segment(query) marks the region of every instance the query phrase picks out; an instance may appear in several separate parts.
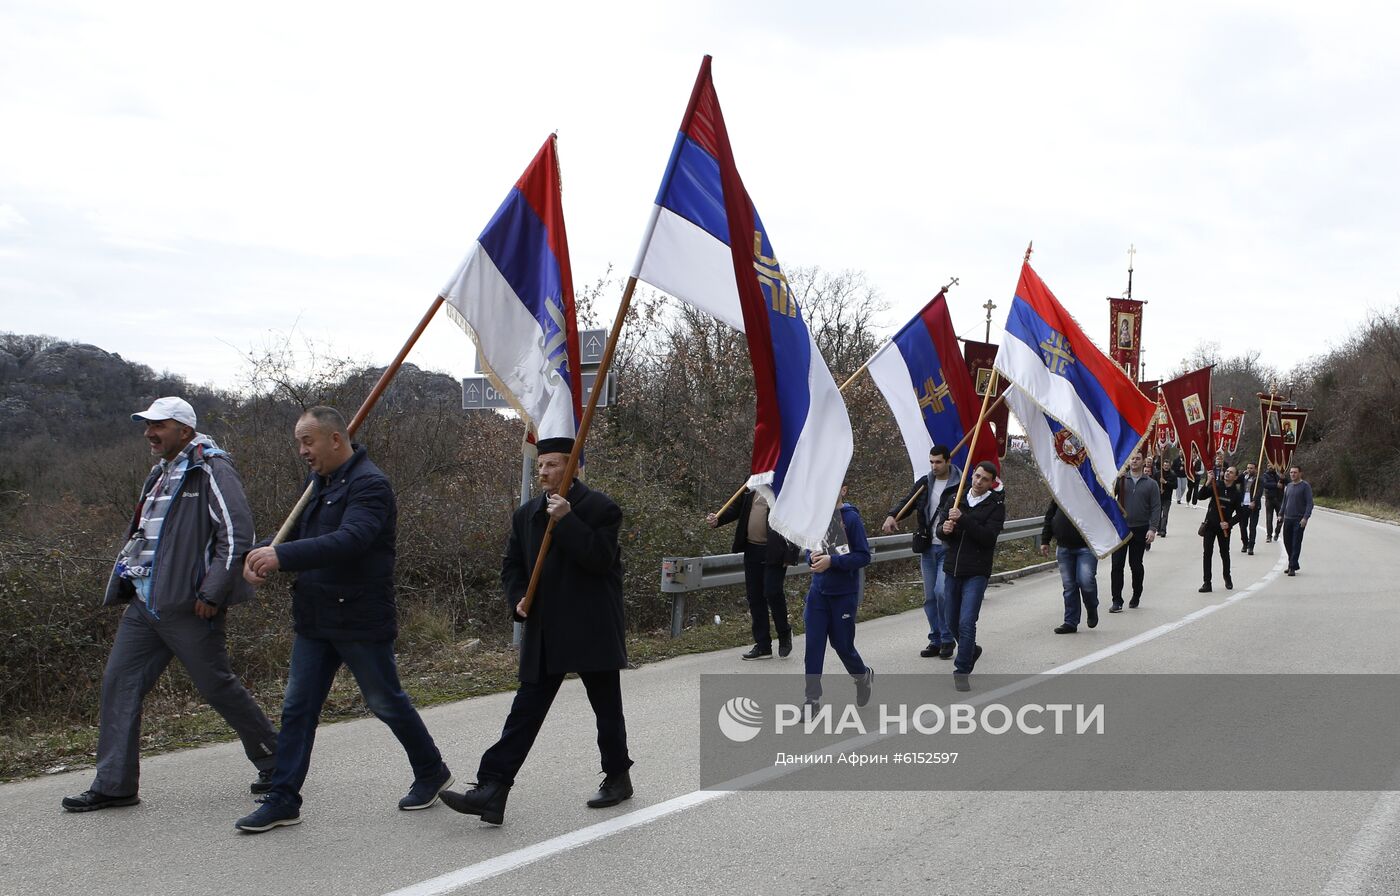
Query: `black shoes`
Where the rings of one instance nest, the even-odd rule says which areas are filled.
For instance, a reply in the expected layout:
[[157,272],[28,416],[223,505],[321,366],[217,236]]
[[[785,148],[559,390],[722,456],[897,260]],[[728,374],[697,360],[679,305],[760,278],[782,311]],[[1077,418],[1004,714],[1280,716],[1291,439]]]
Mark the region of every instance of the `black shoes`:
[[741,655],[741,660],[750,660],[771,659],[773,656],[773,651],[771,645],[767,646],[761,646],[756,644],[747,652]]
[[867,705],[871,697],[873,686],[874,669],[868,666],[863,675],[855,677],[856,695],[856,704],[859,708]]
[[444,805],[459,813],[479,816],[485,822],[496,825],[503,824],[504,812],[510,788],[497,782],[482,782],[473,785],[472,789],[460,794],[446,789],[439,795]]
[[605,775],[604,779],[598,790],[592,798],[587,801],[587,807],[592,808],[604,808],[614,806],[623,801],[629,799],[633,796],[633,789],[629,773],[625,771],[614,775]]
[[1292,577],[1296,575],[1296,570],[1290,568],[1286,570],[1285,575]]
[[967,674],[954,673],[953,677],[955,689],[960,692],[969,692],[971,689],[969,677]]
[[1099,617],[1096,607],[1087,609],[1087,624],[1090,629],[1095,628],[1099,621]]
[[258,833],[265,832],[277,827],[301,824],[301,818],[298,807],[278,800],[269,799],[263,801],[255,811],[235,821],[235,828],[248,833]]
[[1140,597],[1136,596],[1131,598],[1127,606],[1130,608],[1138,608],[1140,601]]
[[952,641],[944,643],[941,647],[939,655],[939,659],[947,660],[952,658],[956,648],[956,643]]
[[1109,610],[1110,613],[1119,613],[1123,612],[1123,605],[1119,602],[1114,602],[1111,606]]
[[1225,587],[1229,590],[1233,590],[1233,583],[1231,578],[1227,573],[1224,578]]
[[1210,582],[1205,582],[1198,590],[1199,593],[1209,593],[1213,590]]
[[779,643],[778,654],[780,658],[786,658],[792,653],[792,639],[790,631],[787,635],[779,635]]
[[1075,633],[1078,629],[1074,626],[1067,624],[1061,624],[1052,630],[1057,634],[1064,634]]
[[924,658],[933,658],[939,656],[942,648],[941,644],[936,644],[929,642],[920,652],[920,656]]
[[103,794],[94,790],[87,790],[80,795],[69,797],[64,797],[61,804],[64,809],[70,812],[86,812],[109,808],[132,806],[137,804],[141,801],[136,794],[125,796],[116,796]]
[[248,786],[251,794],[258,795],[268,793],[272,788],[272,783],[273,769],[258,770],[257,778]]
[[414,811],[428,808],[437,802],[442,792],[452,785],[455,779],[444,763],[439,773],[427,779],[415,780],[409,791],[398,803],[398,809],[404,811]]

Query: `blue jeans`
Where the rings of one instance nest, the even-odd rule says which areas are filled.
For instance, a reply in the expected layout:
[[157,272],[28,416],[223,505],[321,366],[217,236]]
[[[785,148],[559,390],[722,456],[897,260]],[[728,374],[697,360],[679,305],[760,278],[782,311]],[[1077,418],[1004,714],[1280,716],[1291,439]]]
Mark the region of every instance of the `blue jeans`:
[[928,641],[934,646],[952,642],[956,639],[946,619],[945,604],[946,574],[943,568],[946,554],[946,545],[935,543],[929,550],[920,556],[920,563],[925,595],[923,608],[930,627]]
[[954,674],[969,674],[973,668],[976,649],[976,630],[981,606],[989,579],[987,575],[957,576],[949,575],[945,581],[945,600],[948,625],[954,630],[957,640],[957,649],[954,659]]
[[1065,612],[1064,624],[1076,627],[1080,624],[1081,600],[1084,607],[1096,613],[1099,604],[1096,577],[1098,559],[1091,548],[1073,548],[1057,547],[1056,558],[1062,581]]
[[393,641],[330,641],[297,635],[293,645],[278,740],[276,769],[272,779],[270,797],[300,807],[300,791],[307,775],[320,713],[338,669],[343,664],[351,670],[371,712],[389,726],[406,751],[416,780],[430,779],[445,769],[441,755],[418,713],[398,680]]

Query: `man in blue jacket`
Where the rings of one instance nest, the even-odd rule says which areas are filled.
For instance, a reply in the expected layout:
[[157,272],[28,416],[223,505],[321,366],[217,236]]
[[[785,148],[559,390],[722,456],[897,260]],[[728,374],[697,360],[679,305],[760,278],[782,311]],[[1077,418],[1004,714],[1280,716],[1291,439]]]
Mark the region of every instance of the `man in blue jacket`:
[[389,726],[406,751],[414,773],[413,785],[397,805],[400,810],[426,809],[454,780],[410,698],[399,683],[394,650],[397,627],[394,590],[396,502],[389,480],[367,456],[364,447],[351,444],[344,418],[331,407],[314,407],[304,413],[294,429],[300,457],[312,468],[313,493],[288,542],[258,547],[248,554],[243,576],[256,587],[278,570],[299,573],[292,588],[295,637],[284,700],[276,769],[262,807],[234,823],[238,829],[252,834],[300,822],[301,788],[306,778],[319,715],[339,667],[348,665],[372,713]]
[[145,697],[173,658],[179,658],[200,693],[235,729],[260,776],[251,787],[258,793],[272,768],[276,733],[264,712],[231,669],[225,646],[226,609],[248,598],[253,591],[240,579],[239,568],[253,538],[252,517],[239,478],[226,453],[207,436],[196,432],[197,418],[191,405],[179,397],[162,397],[131,420],[144,423],[144,438],[159,461],[147,477],[123,547],[110,577],[103,605],[127,604],[103,675],[96,777],[89,791],[62,800],[63,808],[74,813],[137,804],[141,708]]
[[[871,562],[871,552],[862,519],[853,504],[844,502],[839,505],[840,536],[808,556],[813,575],[805,601],[804,620],[806,625],[805,644],[806,706],[816,708],[822,694],[821,678],[827,642],[835,650],[846,670],[855,679],[857,706],[865,706],[870,699],[874,670],[864,663],[854,644],[860,584],[860,570]],[[847,489],[843,484],[840,495],[844,498]]]

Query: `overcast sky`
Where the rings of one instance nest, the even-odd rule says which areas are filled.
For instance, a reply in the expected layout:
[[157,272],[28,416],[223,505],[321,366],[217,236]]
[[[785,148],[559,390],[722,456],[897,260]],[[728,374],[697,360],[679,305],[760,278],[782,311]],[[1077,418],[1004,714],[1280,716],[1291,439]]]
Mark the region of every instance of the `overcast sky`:
[[[288,338],[378,365],[392,357],[546,136],[558,129],[575,285],[629,270],[702,56],[708,52],[740,169],[783,265],[862,270],[892,306],[884,324],[895,329],[953,275],[962,281],[949,298],[959,334],[981,338],[984,301],[995,300],[1000,328],[1029,239],[1037,272],[1097,340],[1108,341],[1107,297],[1125,289],[1128,245],[1137,246],[1133,296],[1145,300],[1146,376],[1166,374],[1203,339],[1220,340],[1227,356],[1255,348],[1281,369],[1342,341],[1373,311],[1395,305],[1400,239],[1399,11],[1392,4],[1039,2],[667,3],[174,3],[0,0],[0,329],[84,341],[199,382],[236,385],[247,353]],[[460,376],[472,369],[470,341],[440,316],[409,360]],[[617,295],[600,310],[611,321]]]

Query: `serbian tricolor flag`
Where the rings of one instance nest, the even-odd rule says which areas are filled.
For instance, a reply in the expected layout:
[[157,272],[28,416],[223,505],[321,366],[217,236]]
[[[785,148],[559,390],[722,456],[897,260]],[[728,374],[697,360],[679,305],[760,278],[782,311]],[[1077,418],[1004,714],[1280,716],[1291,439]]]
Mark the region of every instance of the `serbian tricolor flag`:
[[[867,371],[888,403],[903,436],[915,479],[927,474],[929,450],[937,443],[953,450],[975,426],[982,406],[958,346],[943,289],[938,294],[876,353],[867,364]],[[952,455],[952,461],[964,470],[982,460],[997,461],[999,445],[986,422],[977,439],[976,452],[969,463],[970,442]]]
[[770,504],[769,525],[794,544],[819,549],[839,499],[839,490],[852,454],[852,430],[840,393],[806,325],[795,295],[790,291],[766,231],[739,176],[711,76],[711,57],[705,56],[666,169],[632,275],[745,332],[755,379],[757,412],[749,487],[765,495]]
[[[1157,406],[1139,391],[1134,380],[1094,345],[1026,261],[1023,265],[996,362],[996,369],[1012,383],[1021,394],[1077,440],[1103,488],[1111,489],[1117,476],[1148,433]],[[1008,402],[1024,425],[1028,422],[1008,396]]]
[[441,292],[449,315],[466,331],[476,346],[483,371],[539,438],[574,437],[581,414],[581,386],[578,337],[569,256],[562,206],[556,138],[550,135]]

